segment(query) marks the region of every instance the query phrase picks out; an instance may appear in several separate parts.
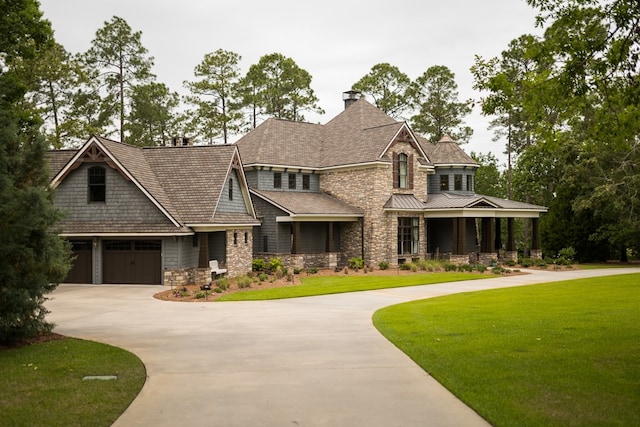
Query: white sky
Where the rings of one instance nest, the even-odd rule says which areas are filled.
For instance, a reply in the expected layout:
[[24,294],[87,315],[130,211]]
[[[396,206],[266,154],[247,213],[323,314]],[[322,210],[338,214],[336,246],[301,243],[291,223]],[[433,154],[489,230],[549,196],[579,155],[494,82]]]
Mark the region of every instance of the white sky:
[[[329,0],[310,2],[299,0],[116,0],[102,1],[80,0],[40,0],[44,17],[51,21],[57,41],[74,54],[88,49],[96,31],[115,15],[125,19],[134,31],[142,31],[142,43],[154,58],[157,81],[167,84],[172,90],[185,94],[182,81],[194,79],[193,68],[202,61],[205,54],[220,49],[236,52],[242,56],[241,67],[243,74],[264,55],[277,52],[291,58],[312,76],[311,86],[326,113],[322,116],[306,113],[307,121],[326,123],[343,109],[342,92],[347,90],[376,64],[385,62],[397,67],[414,80],[432,65],[445,65],[455,73],[460,100],[480,97],[472,88],[473,82],[470,70],[476,54],[488,58],[500,55],[510,41],[526,33],[540,33],[534,26],[535,11],[522,0],[397,0],[391,1],[369,0]],[[492,133],[486,129],[489,119],[480,115],[477,105],[472,115],[467,116],[465,122],[475,130],[471,142],[463,147],[468,152],[493,152],[503,160],[504,142],[492,142]]]

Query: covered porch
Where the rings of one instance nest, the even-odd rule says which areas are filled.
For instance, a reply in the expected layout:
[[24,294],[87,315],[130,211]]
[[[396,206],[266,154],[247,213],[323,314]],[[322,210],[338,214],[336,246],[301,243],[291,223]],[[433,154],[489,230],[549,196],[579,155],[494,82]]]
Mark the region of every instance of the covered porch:
[[[531,258],[542,258],[539,236],[539,214],[548,211],[545,207],[486,196],[476,195],[470,196],[446,194],[434,195],[427,204],[425,215],[427,226],[428,254],[433,258],[446,259],[455,264],[478,263],[489,265],[496,261],[517,260],[518,252],[516,243],[515,220],[520,219],[528,220],[531,237],[528,247]],[[503,232],[506,226],[506,241],[503,241]]]

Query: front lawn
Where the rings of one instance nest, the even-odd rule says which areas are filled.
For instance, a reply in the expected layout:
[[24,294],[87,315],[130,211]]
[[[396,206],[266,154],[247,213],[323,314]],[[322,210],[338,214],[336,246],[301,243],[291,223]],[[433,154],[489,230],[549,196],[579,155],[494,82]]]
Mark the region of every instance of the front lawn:
[[383,309],[374,314],[374,323],[381,333],[419,364],[425,370],[492,424],[498,426],[539,426],[640,425],[640,274],[630,274],[455,295],[401,304]]
[[[134,355],[124,350],[104,344],[67,338],[0,351],[0,376],[2,383],[0,390],[0,424],[10,426],[109,426],[120,416],[138,394],[145,382],[146,372],[143,363]],[[82,378],[90,376],[116,376],[117,379],[107,380]]]
[[495,276],[488,274],[464,273],[415,273],[417,274],[401,275],[361,276],[349,275],[339,276],[335,275],[325,276],[312,276],[303,278],[300,285],[262,289],[255,289],[223,295],[217,301],[233,301],[264,300],[292,298],[371,290],[422,285],[427,285],[439,283],[489,278]]

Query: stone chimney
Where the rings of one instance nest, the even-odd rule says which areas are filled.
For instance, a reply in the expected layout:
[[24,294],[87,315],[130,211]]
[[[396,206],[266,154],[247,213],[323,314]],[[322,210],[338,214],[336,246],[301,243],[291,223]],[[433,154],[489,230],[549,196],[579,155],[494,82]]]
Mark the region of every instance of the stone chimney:
[[183,146],[192,145],[190,138],[186,137],[181,137],[175,136],[171,138],[171,140],[170,145],[175,147],[176,146]]
[[345,106],[345,109],[349,107],[350,105],[354,103],[362,97],[362,93],[360,91],[352,90],[348,90],[350,91],[343,92],[342,98],[344,102]]

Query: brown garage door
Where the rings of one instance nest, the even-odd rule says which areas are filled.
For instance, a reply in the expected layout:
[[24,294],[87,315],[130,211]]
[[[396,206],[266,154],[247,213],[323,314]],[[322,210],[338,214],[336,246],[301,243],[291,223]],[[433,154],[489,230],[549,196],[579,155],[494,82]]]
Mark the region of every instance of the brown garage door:
[[161,241],[157,240],[137,240],[133,241],[117,240],[117,241],[104,241],[103,266],[103,282],[111,284],[161,284]]
[[92,283],[92,240],[71,240],[70,242],[73,255],[72,267],[63,283]]

